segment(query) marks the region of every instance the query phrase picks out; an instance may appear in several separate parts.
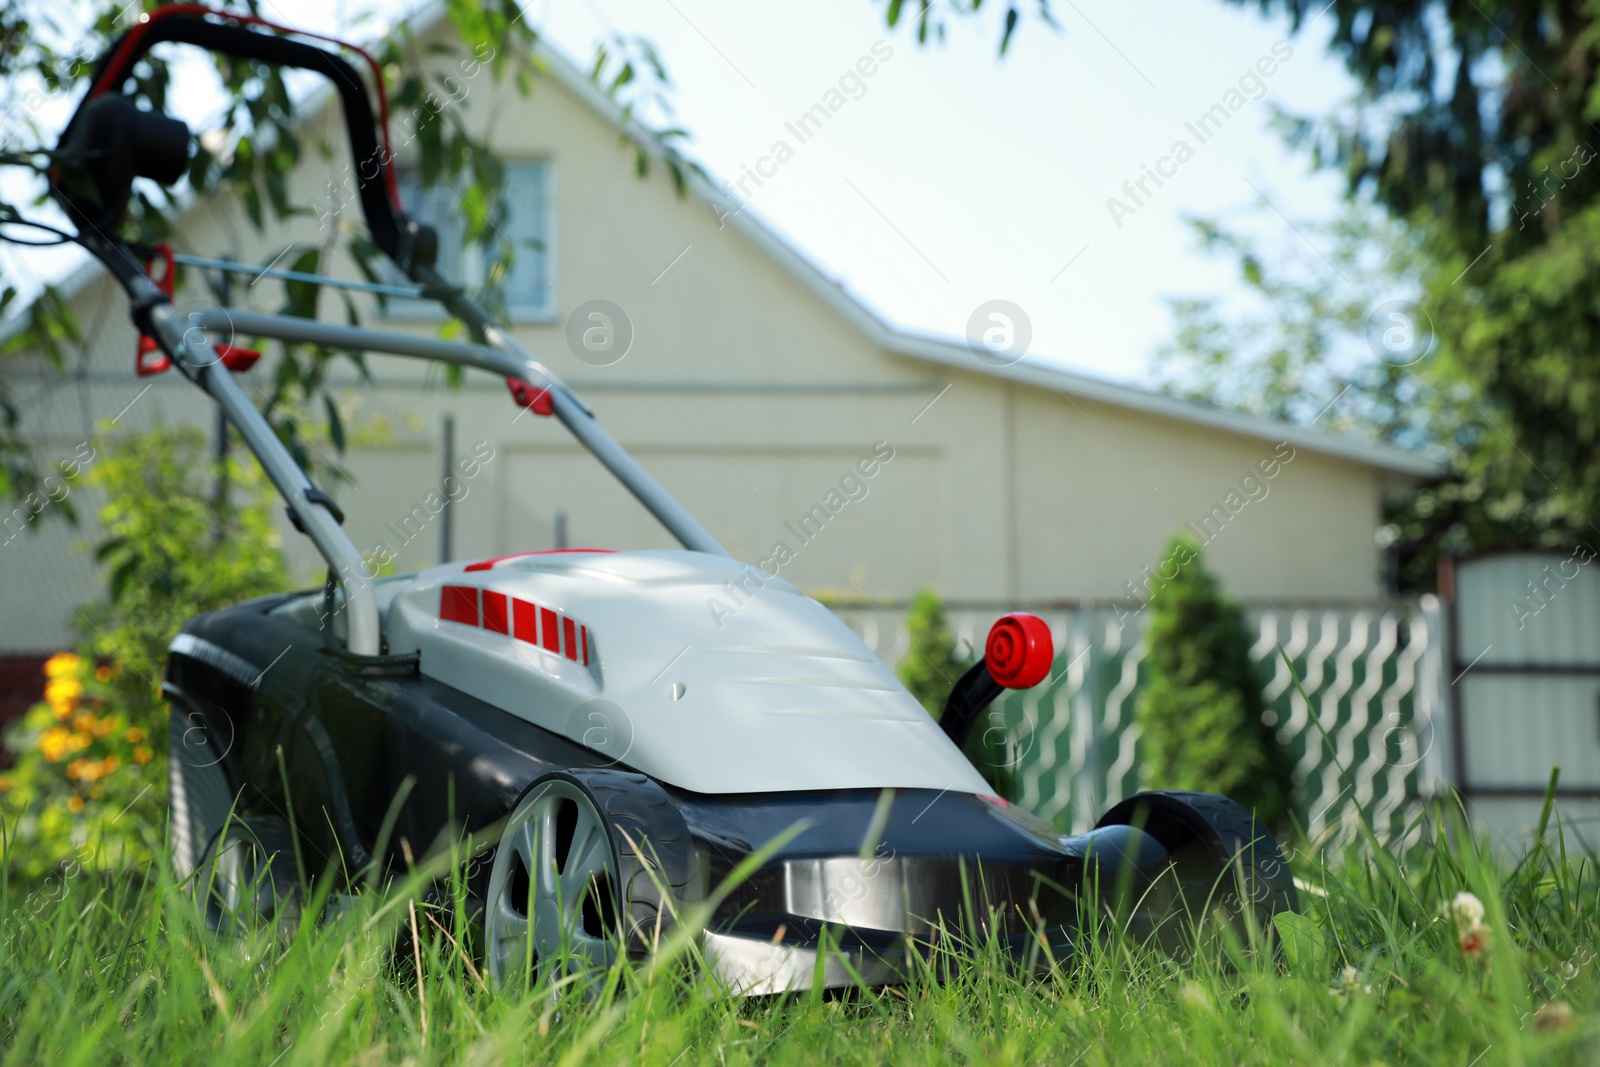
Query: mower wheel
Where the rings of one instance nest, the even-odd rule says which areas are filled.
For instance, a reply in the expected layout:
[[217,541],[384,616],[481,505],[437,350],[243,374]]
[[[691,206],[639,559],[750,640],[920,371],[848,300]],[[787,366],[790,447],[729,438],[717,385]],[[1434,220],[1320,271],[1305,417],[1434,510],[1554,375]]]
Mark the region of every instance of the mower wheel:
[[217,932],[249,930],[273,923],[290,930],[298,923],[302,889],[292,830],[285,821],[272,815],[231,818],[212,841],[196,873],[193,892],[202,903],[207,926]]
[[1188,791],[1167,791],[1136,794],[1111,808],[1096,826],[1138,825],[1167,850],[1177,878],[1182,906],[1195,918],[1221,909],[1235,925],[1246,920],[1271,937],[1271,916],[1281,911],[1298,911],[1298,899],[1288,862],[1274,837],[1250,810],[1222,795]]
[[547,982],[582,969],[594,977],[613,965],[620,950],[635,958],[644,957],[673,925],[678,903],[689,885],[692,866],[690,834],[680,811],[660,786],[645,775],[606,769],[556,772],[536,780],[508,818],[492,864],[484,913],[484,950],[491,979],[501,987],[532,975]]

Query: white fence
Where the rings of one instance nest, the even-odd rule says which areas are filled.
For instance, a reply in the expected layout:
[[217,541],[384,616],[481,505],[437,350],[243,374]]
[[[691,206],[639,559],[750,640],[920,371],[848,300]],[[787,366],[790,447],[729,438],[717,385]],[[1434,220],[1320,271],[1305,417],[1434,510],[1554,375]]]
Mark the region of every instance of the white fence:
[[[1381,832],[1397,833],[1416,800],[1443,789],[1447,770],[1441,610],[1436,597],[1359,606],[1277,605],[1246,609],[1247,622],[1257,637],[1250,652],[1263,680],[1266,714],[1297,759],[1297,809],[1312,839],[1349,832],[1363,810]],[[1146,648],[1142,639],[1144,616],[1131,614],[1136,605],[1096,604],[1030,609],[1050,623],[1058,656],[1051,678],[1031,691],[1007,695],[997,707],[1016,743],[1014,761],[1023,805],[1073,831],[1088,829],[1109,805],[1143,788],[1159,788],[1162,783],[1141,783],[1136,706]],[[833,608],[891,667],[909,651],[903,607],[841,606]],[[950,604],[947,617],[964,651],[978,648],[1001,609]]]

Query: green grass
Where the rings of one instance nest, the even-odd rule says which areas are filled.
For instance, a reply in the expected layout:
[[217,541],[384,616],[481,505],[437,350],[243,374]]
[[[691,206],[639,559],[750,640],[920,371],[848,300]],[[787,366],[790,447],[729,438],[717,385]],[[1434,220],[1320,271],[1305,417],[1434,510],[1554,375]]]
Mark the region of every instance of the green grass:
[[[1299,854],[1292,861],[1298,878],[1321,891],[1301,894],[1305,920],[1287,922],[1281,951],[1226,939],[1217,952],[1180,964],[1109,936],[1038,977],[1020,976],[991,950],[937,982],[925,975],[897,988],[739,1000],[706,996],[687,940],[672,941],[675,957],[618,969],[591,999],[575,987],[497,996],[443,929],[409,904],[403,887],[367,895],[335,918],[225,939],[206,932],[188,898],[159,865],[107,874],[66,871],[42,883],[0,880],[5,943],[0,964],[0,1053],[6,1063],[105,1064],[552,1063],[730,1064],[943,1063],[1058,1064],[1600,1063],[1600,878],[1594,853],[1573,855],[1553,820],[1546,836],[1516,865],[1497,858],[1459,831],[1452,842],[1436,826],[1411,848],[1385,851],[1370,839],[1335,856]],[[1483,957],[1465,957],[1442,909],[1462,889],[1484,900],[1490,936]],[[415,921],[420,937],[394,952]]]

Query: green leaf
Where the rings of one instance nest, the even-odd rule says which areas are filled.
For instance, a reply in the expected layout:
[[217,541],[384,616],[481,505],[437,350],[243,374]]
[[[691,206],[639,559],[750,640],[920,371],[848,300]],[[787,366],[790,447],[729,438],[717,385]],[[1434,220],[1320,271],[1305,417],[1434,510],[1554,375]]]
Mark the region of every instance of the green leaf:
[[129,540],[125,537],[112,536],[105,539],[96,547],[93,556],[97,562],[105,562],[115,554],[124,550]]
[[1272,916],[1272,920],[1282,946],[1285,960],[1292,972],[1299,974],[1316,975],[1324,973],[1329,969],[1333,958],[1318,923],[1311,916],[1282,910]]
[[328,420],[329,435],[336,449],[342,453],[345,449],[345,437],[342,419],[336,404],[331,396],[324,392],[323,397],[324,405]]

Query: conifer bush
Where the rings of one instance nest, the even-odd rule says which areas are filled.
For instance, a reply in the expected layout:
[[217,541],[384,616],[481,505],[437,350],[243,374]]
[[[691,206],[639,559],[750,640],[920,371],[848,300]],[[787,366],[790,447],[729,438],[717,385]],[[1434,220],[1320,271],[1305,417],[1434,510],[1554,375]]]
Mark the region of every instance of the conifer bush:
[[1178,565],[1170,580],[1162,572],[1148,599],[1146,678],[1138,700],[1136,715],[1141,728],[1140,750],[1143,788],[1198,790],[1224,794],[1252,809],[1269,827],[1283,827],[1293,798],[1292,758],[1263,719],[1262,683],[1249,657],[1250,639],[1240,607],[1222,594],[1217,578],[1205,569],[1198,544],[1181,535],[1172,542],[1163,558]]

